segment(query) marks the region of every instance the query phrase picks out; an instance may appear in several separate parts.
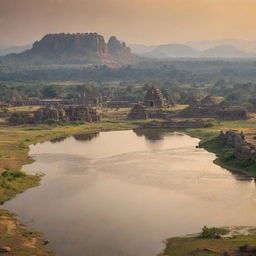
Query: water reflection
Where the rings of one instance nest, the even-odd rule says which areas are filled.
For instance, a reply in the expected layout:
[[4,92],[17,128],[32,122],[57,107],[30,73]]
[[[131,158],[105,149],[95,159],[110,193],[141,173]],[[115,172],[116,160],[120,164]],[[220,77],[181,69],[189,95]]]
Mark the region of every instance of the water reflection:
[[67,139],[69,136],[65,135],[67,136],[60,136],[50,140],[51,143],[59,143]]
[[87,134],[89,133],[85,134],[87,133],[85,133],[74,135],[73,136],[75,140],[80,141],[89,141],[93,140],[93,139],[98,137],[99,136],[99,132],[96,132],[92,133]]
[[170,132],[170,131],[163,129],[152,129],[148,128],[150,129],[134,129],[133,132],[139,137],[140,137],[144,136],[146,140],[150,141],[151,142],[155,142],[161,140],[163,140],[166,135],[171,133]]

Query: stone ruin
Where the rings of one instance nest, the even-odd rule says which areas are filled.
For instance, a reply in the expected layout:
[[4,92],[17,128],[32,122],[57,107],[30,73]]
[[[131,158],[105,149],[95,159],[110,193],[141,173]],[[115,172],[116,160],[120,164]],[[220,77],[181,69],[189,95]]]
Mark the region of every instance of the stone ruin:
[[131,110],[128,115],[128,119],[141,120],[149,119],[148,118],[148,116],[146,111],[144,107],[140,104],[136,104]]
[[231,147],[234,148],[235,152],[235,156],[239,159],[254,159],[252,160],[256,161],[256,147],[252,144],[248,142],[245,140],[245,136],[242,132],[240,133],[239,133],[236,131],[230,130],[226,132],[221,131],[219,137],[221,140],[225,141],[226,144]]
[[237,120],[248,119],[249,116],[247,110],[245,108],[241,107],[230,107],[228,108],[220,109],[218,113],[218,115],[220,119],[231,120]]
[[65,107],[59,106],[47,106],[38,110],[34,112],[34,122],[37,123],[44,123],[48,121],[46,120],[53,120],[62,122],[66,123],[76,121],[78,121],[95,122],[100,120],[100,118],[96,111],[97,110],[92,109],[92,108],[85,105],[79,105],[77,106],[69,106]]
[[200,100],[195,96],[191,96],[188,100],[187,103],[189,103],[189,107],[181,111],[178,115],[178,116],[182,117],[203,118],[217,118],[227,120],[238,120],[247,119],[248,117],[248,113],[246,109],[242,107],[237,106],[235,107],[223,108],[216,104],[216,102],[215,98],[209,95],[204,98]]
[[149,118],[152,119],[166,119],[167,117],[167,116],[164,110],[160,109],[146,109],[143,105],[139,104],[136,104],[131,110],[128,115],[128,119],[140,120],[144,120]]
[[96,110],[88,106],[84,105],[80,105],[76,106],[71,106],[67,107],[64,109],[71,122],[76,121],[80,121],[93,122],[100,121],[100,116],[98,115]]
[[[160,119],[164,119],[168,118],[166,112],[161,108],[168,107],[169,103],[168,105],[167,99],[165,99],[160,89],[153,86],[146,92],[145,98],[143,104],[139,103],[135,105],[134,106],[131,110],[128,115],[128,119],[133,119],[137,120],[141,119],[141,120],[150,118],[155,119],[153,118]],[[174,101],[170,98],[169,101],[170,105],[175,105]]]
[[249,116],[247,111],[245,108],[239,107],[221,108],[216,105],[212,106],[191,106],[181,111],[178,115],[178,116],[182,117],[203,118],[217,118],[225,120],[243,120],[248,118]]
[[67,117],[63,108],[59,107],[51,106],[46,106],[48,107],[41,108],[34,112],[34,122],[37,123],[44,123],[48,120],[53,120],[57,121],[66,122],[68,121],[68,117]]
[[167,101],[164,97],[160,89],[153,86],[147,91],[147,92],[145,96],[144,102],[144,106],[154,108],[160,108],[167,107],[168,105]]

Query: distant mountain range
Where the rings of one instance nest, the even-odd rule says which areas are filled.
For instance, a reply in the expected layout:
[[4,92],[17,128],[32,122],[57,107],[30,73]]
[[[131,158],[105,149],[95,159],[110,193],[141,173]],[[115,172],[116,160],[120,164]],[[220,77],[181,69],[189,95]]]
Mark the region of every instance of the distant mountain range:
[[250,41],[234,39],[222,39],[224,40],[208,41],[192,41],[182,44],[170,44],[162,45],[148,46],[140,44],[129,44],[129,46],[132,50],[135,53],[142,56],[156,58],[249,58],[256,57],[256,41]]
[[14,46],[0,46],[0,56],[2,56],[13,53],[20,53],[31,48],[32,48],[32,44],[26,44],[28,45]]
[[0,58],[0,63],[11,64],[27,64],[31,65],[54,64],[101,64],[118,65],[134,63],[139,57],[131,53],[130,48],[126,46],[126,44],[118,40],[113,36],[106,43],[104,37],[96,33],[72,34],[63,34],[49,34],[43,37],[40,41],[36,41],[31,48],[20,53],[12,53]]
[[182,44],[170,44],[149,46],[141,44],[128,44],[128,46],[113,36],[106,42],[103,36],[96,33],[72,34],[49,34],[45,36],[39,41],[37,41],[33,44],[21,46],[0,46],[0,56],[7,55],[0,58],[0,63],[15,64],[30,64],[34,65],[41,64],[102,64],[117,65],[130,64],[139,60],[143,57],[162,59],[173,58],[256,58],[256,41],[252,41],[235,39],[228,39],[209,41],[192,41]]

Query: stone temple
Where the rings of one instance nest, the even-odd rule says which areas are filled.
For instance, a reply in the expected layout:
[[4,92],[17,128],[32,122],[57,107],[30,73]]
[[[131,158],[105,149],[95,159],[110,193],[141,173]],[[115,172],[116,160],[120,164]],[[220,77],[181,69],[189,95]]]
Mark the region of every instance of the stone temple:
[[161,108],[168,106],[167,101],[164,97],[160,89],[153,86],[147,91],[147,92],[145,96],[144,102],[144,106],[146,107]]

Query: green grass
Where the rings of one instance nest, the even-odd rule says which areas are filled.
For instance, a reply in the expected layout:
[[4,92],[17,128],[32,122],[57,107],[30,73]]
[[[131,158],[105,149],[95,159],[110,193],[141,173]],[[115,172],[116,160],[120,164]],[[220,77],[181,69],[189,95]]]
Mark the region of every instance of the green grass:
[[194,236],[195,237],[176,237],[167,239],[165,248],[163,252],[158,256],[224,256],[226,252],[234,251],[238,251],[241,246],[247,245],[256,246],[256,235],[240,235],[232,238],[226,237],[228,238],[210,239],[206,239]]
[[240,173],[244,175],[255,177],[256,177],[256,162],[251,159],[246,159],[242,160],[237,158],[235,155],[234,149],[227,146],[227,144],[222,140],[215,136],[208,140],[204,140],[200,142],[200,146],[204,148],[208,151],[216,154],[217,158],[214,162],[219,165],[227,169],[236,173]]

